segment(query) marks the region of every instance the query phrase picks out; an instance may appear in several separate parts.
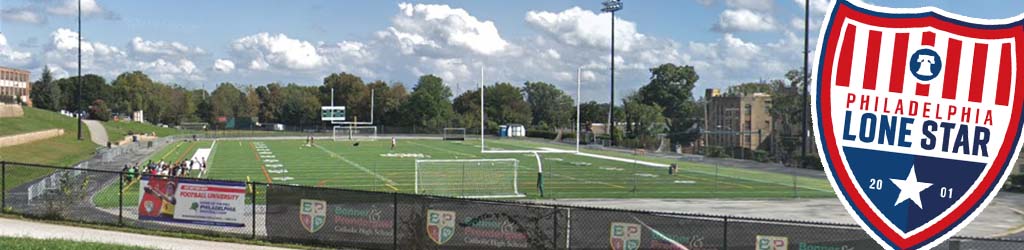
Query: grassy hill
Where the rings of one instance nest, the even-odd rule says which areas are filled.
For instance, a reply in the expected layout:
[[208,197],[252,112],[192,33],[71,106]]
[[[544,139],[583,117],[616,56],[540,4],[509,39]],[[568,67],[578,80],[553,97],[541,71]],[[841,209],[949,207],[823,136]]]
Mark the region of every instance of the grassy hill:
[[[83,141],[77,140],[77,119],[65,116],[55,112],[39,109],[24,107],[24,117],[12,118],[0,118],[0,136],[30,132],[56,128],[65,129],[65,135],[54,138],[0,149],[0,160],[61,166],[69,166],[86,159],[92,156],[98,146],[89,141],[89,130],[83,127]],[[18,167],[8,167],[7,186],[8,190],[26,181],[37,178],[53,171],[49,169]]]
[[111,121],[109,122],[104,122],[103,124],[107,131],[109,140],[113,142],[123,140],[129,133],[140,134],[156,133],[160,137],[186,133],[184,132],[186,131],[173,128],[164,128],[146,123],[130,122]]

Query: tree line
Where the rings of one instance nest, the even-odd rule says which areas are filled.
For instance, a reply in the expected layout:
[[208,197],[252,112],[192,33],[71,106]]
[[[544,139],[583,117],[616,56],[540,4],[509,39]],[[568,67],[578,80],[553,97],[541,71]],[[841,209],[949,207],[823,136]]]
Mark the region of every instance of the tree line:
[[[390,127],[415,127],[427,129],[450,127],[479,128],[480,115],[479,88],[455,94],[441,78],[433,75],[422,75],[410,90],[403,82],[366,81],[352,73],[335,73],[324,77],[321,84],[313,86],[296,84],[270,83],[259,85],[244,85],[227,82],[221,83],[210,92],[204,89],[189,89],[177,84],[155,81],[141,71],[124,72],[109,82],[101,76],[90,74],[82,76],[82,102],[75,102],[77,76],[54,79],[49,69],[44,67],[41,77],[33,83],[32,100],[37,107],[52,110],[87,111],[94,119],[109,120],[115,115],[128,115],[135,111],[142,110],[149,123],[174,125],[190,122],[205,122],[215,127],[224,125],[224,118],[251,118],[263,123],[279,123],[291,126],[314,127],[324,125],[320,118],[320,107],[330,105],[333,92],[335,106],[347,106],[348,120],[370,121],[371,98],[374,103],[374,117],[376,125]],[[664,64],[650,69],[649,83],[626,95],[614,108],[619,133],[615,141],[647,142],[659,134],[665,134],[674,144],[687,145],[699,138],[704,112],[702,101],[691,94],[700,77],[692,66]],[[530,130],[559,132],[573,130],[576,110],[573,98],[553,84],[539,81],[531,81],[520,84],[500,82],[484,87],[487,128],[495,129],[499,124],[525,124]],[[581,122],[584,128],[593,123],[607,123],[608,104],[591,101],[580,104]],[[789,110],[779,110],[780,115],[790,115]]]

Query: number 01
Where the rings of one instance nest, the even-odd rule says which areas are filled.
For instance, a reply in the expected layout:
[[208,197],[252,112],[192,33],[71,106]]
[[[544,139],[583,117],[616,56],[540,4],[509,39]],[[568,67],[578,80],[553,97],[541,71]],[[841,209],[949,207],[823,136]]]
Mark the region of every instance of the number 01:
[[940,198],[944,198],[951,199],[953,198],[953,190],[952,188],[942,187],[940,189]]

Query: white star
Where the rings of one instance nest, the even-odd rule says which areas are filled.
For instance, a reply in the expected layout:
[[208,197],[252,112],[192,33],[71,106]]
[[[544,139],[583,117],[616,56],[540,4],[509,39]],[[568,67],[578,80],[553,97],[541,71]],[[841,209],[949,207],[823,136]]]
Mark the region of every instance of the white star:
[[920,193],[934,184],[930,183],[918,182],[914,166],[912,165],[910,172],[905,180],[891,179],[889,180],[900,189],[900,192],[894,206],[899,204],[908,199],[912,200],[919,208],[923,208],[920,198]]

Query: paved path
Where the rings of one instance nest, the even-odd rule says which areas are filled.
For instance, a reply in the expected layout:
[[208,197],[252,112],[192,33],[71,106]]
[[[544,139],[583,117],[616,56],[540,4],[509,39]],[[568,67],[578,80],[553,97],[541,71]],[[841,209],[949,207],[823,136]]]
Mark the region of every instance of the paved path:
[[184,239],[120,232],[51,224],[14,219],[0,218],[0,236],[26,237],[44,239],[50,239],[57,238],[77,241],[98,242],[161,249],[215,249],[219,250],[228,249],[286,249],[280,248],[220,242]]
[[94,120],[82,120],[89,130],[91,137],[91,141],[98,145],[106,146],[109,136],[108,138],[107,132],[105,128],[100,121]]

